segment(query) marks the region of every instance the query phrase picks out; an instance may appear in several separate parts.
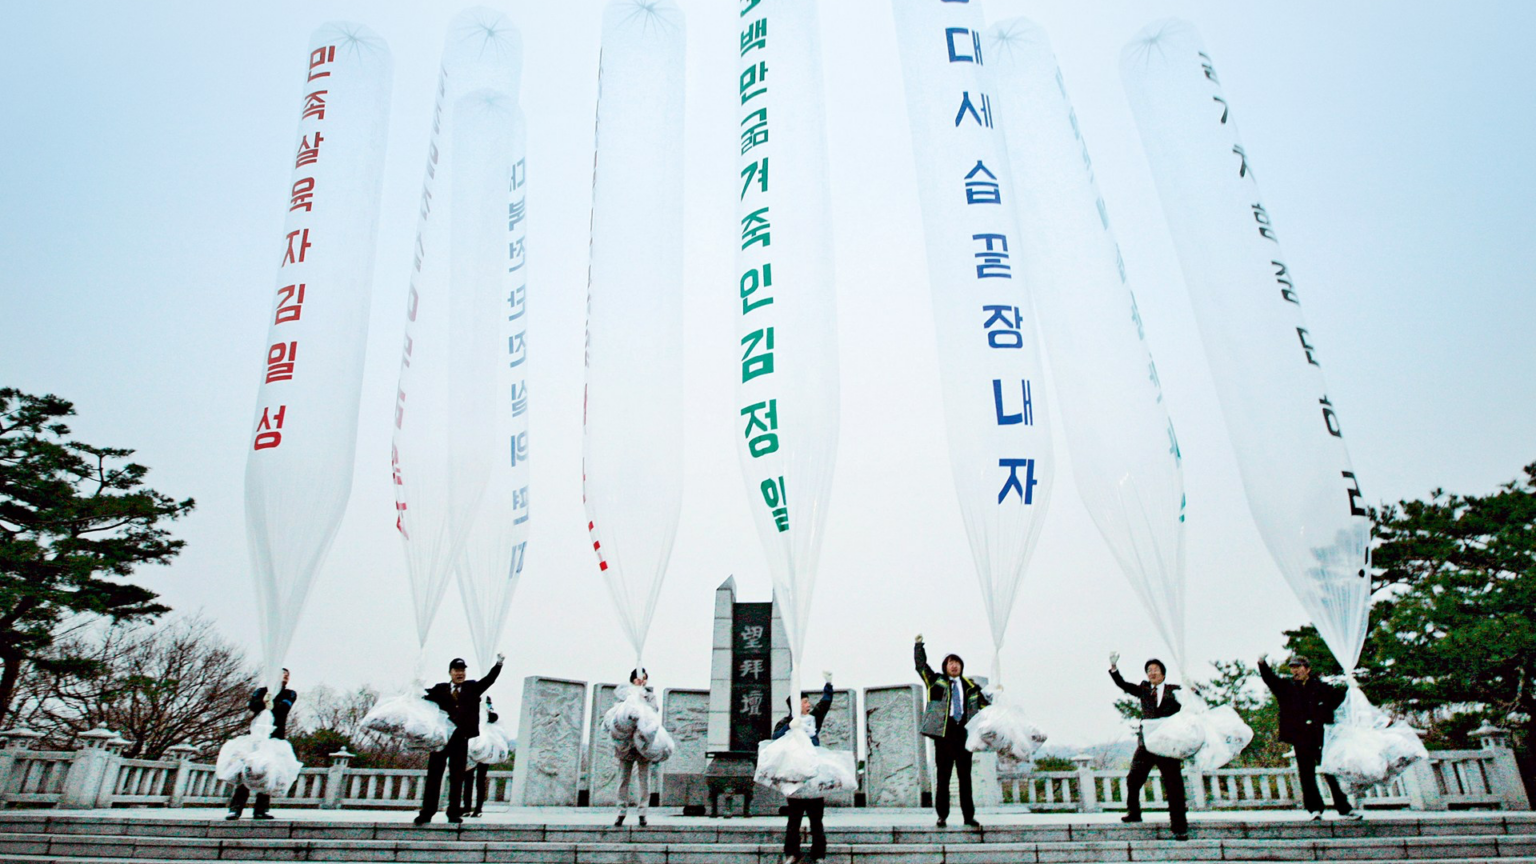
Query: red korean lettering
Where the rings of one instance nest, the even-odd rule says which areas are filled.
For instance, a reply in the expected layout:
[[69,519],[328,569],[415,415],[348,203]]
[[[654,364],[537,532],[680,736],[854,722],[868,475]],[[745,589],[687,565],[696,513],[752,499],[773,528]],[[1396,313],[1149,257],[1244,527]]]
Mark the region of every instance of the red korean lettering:
[[313,177],[306,177],[294,183],[291,188],[290,211],[303,210],[307,212],[312,212],[314,191],[316,183]]
[[297,283],[280,288],[278,292],[277,307],[273,324],[279,324],[300,320],[305,296],[306,283]]
[[324,137],[317,131],[311,136],[305,136],[301,139],[301,143],[296,157],[295,168],[303,167],[317,162],[319,157],[319,149]]
[[269,384],[279,381],[292,380],[296,363],[296,353],[297,341],[286,343],[276,343],[269,347],[267,358],[267,371],[265,382]]
[[310,53],[308,81],[313,81],[321,77],[327,77],[331,75],[330,71],[319,71],[321,67],[334,62],[335,46],[331,45],[316,49]]
[[258,450],[275,448],[281,444],[282,436],[281,430],[284,424],[286,409],[286,405],[280,405],[274,415],[269,408],[264,408],[261,420],[259,421],[253,449]]
[[325,98],[328,94],[328,90],[317,90],[305,95],[304,109],[300,119],[310,119],[323,120],[325,116]]
[[307,250],[313,245],[308,237],[309,229],[302,229],[287,233],[287,249],[281,266],[285,266],[290,263],[304,263]]

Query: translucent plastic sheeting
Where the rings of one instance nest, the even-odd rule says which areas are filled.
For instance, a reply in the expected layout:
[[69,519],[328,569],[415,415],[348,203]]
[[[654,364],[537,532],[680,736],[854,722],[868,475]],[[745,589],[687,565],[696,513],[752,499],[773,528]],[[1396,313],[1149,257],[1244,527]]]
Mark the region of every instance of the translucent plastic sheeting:
[[1325,740],[1319,771],[1336,777],[1358,790],[1386,782],[1404,771],[1415,761],[1428,758],[1428,752],[1414,729],[1406,723],[1394,720],[1371,704],[1359,686],[1350,682],[1344,701],[1336,711],[1333,723],[1325,727]]
[[[491,668],[522,568],[529,534],[528,500],[530,457],[526,346],[522,345],[526,323],[522,308],[526,296],[525,219],[508,219],[508,213],[525,212],[527,185],[524,119],[513,94],[484,88],[460,97],[454,110],[451,227],[450,361],[455,370],[473,370],[450,380],[451,446],[465,454],[462,461],[483,471],[477,507],[466,530],[454,569],[480,670]],[[518,306],[509,309],[509,298],[517,298]]]
[[1197,695],[1187,703],[1181,711],[1168,718],[1144,721],[1143,738],[1146,749],[1156,755],[1180,759],[1192,758],[1192,765],[1202,771],[1213,771],[1226,765],[1251,742],[1254,733],[1231,704],[1210,708]]
[[1029,760],[1049,736],[1028,721],[1022,707],[1012,702],[1001,688],[992,688],[988,693],[991,703],[976,714],[966,725],[966,749],[973,752],[997,752],[1002,759],[1015,764]]
[[805,715],[793,719],[788,730],[778,738],[760,742],[753,782],[766,787],[775,789],[789,798],[823,798],[837,793],[857,791],[857,784],[854,755],[851,751],[833,750],[815,746],[810,738],[811,719]]
[[996,23],[987,31],[985,60],[993,78],[992,102],[999,126],[1005,131],[1015,193],[1010,200],[1026,243],[1019,259],[1031,288],[1051,366],[1079,495],[1181,671],[1185,663],[1184,493],[1179,450],[1141,318],[1083,136],[1047,35],[1039,26],[1021,17]]
[[270,737],[274,727],[274,719],[270,711],[261,711],[253,720],[249,732],[234,738],[222,745],[217,757],[215,769],[216,779],[232,785],[242,785],[259,794],[285,796],[298,777],[303,767],[296,757],[290,743],[286,740]]
[[[496,462],[509,459],[505,441],[488,448],[482,431],[492,424],[495,410],[509,399],[526,411],[527,387],[481,403],[466,399],[454,385],[498,374],[473,351],[453,349],[465,335],[455,330],[456,272],[476,272],[476,263],[452,260],[456,254],[489,254],[471,244],[450,244],[455,171],[497,171],[506,155],[489,145],[458,155],[466,139],[455,132],[457,108],[478,103],[463,97],[486,89],[517,102],[522,48],[520,33],[500,13],[477,6],[459,14],[449,25],[441,62],[429,138],[426,174],[418,205],[418,225],[411,256],[404,341],[395,406],[392,454],[398,528],[405,548],[419,641],[423,645]],[[525,329],[517,326],[505,347],[515,363],[523,362]],[[509,318],[523,313],[522,293],[503,294],[500,315]],[[509,232],[526,214],[508,211],[503,229]],[[509,267],[506,247],[495,256],[499,266]],[[512,249],[512,264],[522,265],[522,249]],[[494,122],[476,126],[496,135]],[[471,158],[489,160],[490,164],[472,165]]]
[[386,43],[362,25],[337,21],[320,27],[311,37],[295,107],[300,117],[274,298],[268,312],[262,379],[248,451],[245,481],[246,524],[263,649],[263,682],[275,686],[310,589],[339,527],[351,491],[359,400],[364,364],[393,63]]
[[682,11],[670,0],[612,0],[604,11],[597,114],[587,315],[583,472],[583,493],[593,548],[624,632],[639,665],[669,560],[681,508],[683,463],[683,195],[685,23]]
[[[835,287],[819,26],[815,0],[742,2],[739,68],[732,85],[738,92],[739,172],[738,193],[739,243],[736,258],[740,300],[736,431],[750,509],[765,550],[795,669],[801,660],[836,456],[839,416],[839,386]],[[790,692],[798,692],[798,674],[791,671]]]
[[1259,194],[1252,158],[1237,135],[1236,112],[1223,90],[1216,68],[1192,24],[1170,19],[1147,27],[1122,53],[1121,72],[1183,270],[1251,510],[1270,553],[1343,668],[1353,671],[1363,643],[1371,593],[1366,571],[1370,524],[1342,435],[1337,410],[1325,387],[1318,340],[1306,330],[1291,269],[1279,246],[1274,223]]
[[1055,475],[1042,370],[1027,274],[1020,260],[1026,241],[1016,220],[1006,144],[996,116],[995,89],[987,72],[980,4],[893,0],[922,213],[950,458],[962,516],[971,547],[997,660],[1021,581],[1040,534]]

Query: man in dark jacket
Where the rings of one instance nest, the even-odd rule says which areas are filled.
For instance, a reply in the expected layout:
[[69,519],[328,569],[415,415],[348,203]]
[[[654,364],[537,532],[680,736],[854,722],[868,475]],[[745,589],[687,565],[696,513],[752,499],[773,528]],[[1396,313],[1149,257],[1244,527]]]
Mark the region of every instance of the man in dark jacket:
[[436,812],[441,793],[443,772],[446,766],[449,777],[449,797],[447,816],[449,823],[462,823],[461,796],[464,790],[464,778],[466,773],[468,740],[479,735],[479,711],[481,698],[486,690],[496,682],[505,658],[498,653],[496,663],[482,680],[467,679],[467,665],[461,657],[451,660],[449,668],[450,681],[436,684],[426,691],[425,698],[443,710],[455,724],[455,731],[444,748],[430,753],[421,811],[414,820],[415,825],[427,824]]
[[[477,818],[483,816],[483,807],[487,799],[489,788],[488,774],[489,766],[485,764],[479,764],[475,768],[466,771],[464,779],[463,805],[467,816]],[[487,713],[486,718],[488,723],[495,724],[499,719],[499,715],[495,710],[488,696],[486,700]]]
[[[1343,703],[1346,691],[1311,677],[1310,661],[1306,657],[1296,656],[1289,661],[1291,679],[1282,679],[1261,657],[1258,667],[1261,677],[1275,696],[1279,710],[1278,740],[1292,745],[1296,759],[1304,806],[1314,820],[1321,820],[1324,808],[1316,778],[1316,768],[1320,761],[1324,738],[1324,726],[1332,722],[1335,710]],[[1331,775],[1325,775],[1337,813],[1346,818],[1359,820],[1360,814],[1352,813],[1349,802],[1337,779]]]
[[972,753],[966,749],[966,724],[990,702],[978,684],[963,675],[964,662],[957,654],[947,655],[942,664],[943,675],[936,673],[928,665],[923,639],[919,633],[914,645],[914,665],[927,690],[927,703],[922,720],[921,733],[935,740],[935,755],[937,774],[934,801],[938,827],[946,827],[949,810],[949,784],[952,770],[958,777],[960,804],[965,826],[981,827],[975,818],[971,783]]
[[[1141,822],[1141,791],[1152,769],[1157,768],[1162,778],[1170,815],[1170,828],[1177,840],[1186,840],[1188,832],[1186,800],[1180,759],[1158,756],[1146,750],[1142,730],[1138,727],[1138,745],[1133,757],[1127,781],[1127,813],[1122,820],[1126,822]],[[1160,660],[1150,658],[1143,667],[1148,679],[1134,685],[1126,681],[1118,672],[1118,654],[1111,656],[1110,675],[1119,688],[1139,700],[1143,720],[1163,719],[1178,713],[1182,708],[1174,693],[1181,687],[1166,682],[1166,668]]]
[[[800,798],[790,797],[786,799],[788,816],[784,847],[786,862],[817,862],[826,856],[826,842],[823,823],[825,798]],[[821,697],[813,707],[809,698],[802,696],[799,715],[810,717],[813,722],[810,738],[813,745],[820,746],[819,735],[825,718],[831,707],[834,693],[830,672],[824,672],[825,682]],[[812,836],[811,849],[808,857],[800,858],[800,829],[802,818],[808,818]],[[791,713],[780,720],[771,735],[775,741],[786,734],[795,715]]]
[[[282,671],[282,684],[276,696],[268,700],[268,688],[262,687],[254,691],[248,702],[248,708],[254,716],[270,707],[273,714],[274,726],[270,738],[286,739],[286,722],[290,711],[296,700],[296,692],[288,688],[290,671],[284,667]],[[250,791],[245,785],[237,785],[232,795],[226,820],[238,820],[249,798]],[[273,818],[270,814],[270,796],[265,793],[258,793],[253,811],[253,819],[268,820]]]

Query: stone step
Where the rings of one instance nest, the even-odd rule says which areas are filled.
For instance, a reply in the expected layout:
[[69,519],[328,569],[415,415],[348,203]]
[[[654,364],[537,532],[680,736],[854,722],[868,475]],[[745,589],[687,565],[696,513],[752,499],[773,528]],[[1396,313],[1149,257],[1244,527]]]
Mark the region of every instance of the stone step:
[[[67,815],[14,812],[0,813],[0,836],[13,832],[131,837],[172,837],[239,840],[368,841],[593,844],[773,844],[782,841],[782,822],[765,820],[750,824],[670,824],[664,817],[648,828],[571,824],[522,824],[471,821],[457,826],[441,822],[418,828],[403,816],[390,821],[370,822],[309,819],[225,822],[211,810],[207,819]],[[1491,813],[1474,816],[1434,818],[1368,818],[1359,822],[1331,821],[1246,821],[1194,818],[1191,822],[1193,835],[1206,840],[1319,840],[1361,838],[1500,836],[1536,834],[1536,813]],[[829,843],[847,845],[946,845],[1144,841],[1168,837],[1167,822],[1161,820],[1132,826],[1116,822],[1000,824],[978,830],[908,826],[827,826]]]
[[[526,862],[530,864],[781,864],[780,843],[498,843],[446,838],[403,841],[371,840],[278,840],[18,833],[0,834],[0,861],[39,858],[73,861],[85,859],[144,860],[455,862]],[[1245,840],[1194,839],[1184,842],[1165,840],[1046,843],[948,844],[889,843],[875,844],[829,843],[827,864],[991,864],[995,862],[1062,862],[1203,860],[1218,861],[1380,861],[1484,859],[1513,860],[1536,858],[1536,834],[1426,837]]]

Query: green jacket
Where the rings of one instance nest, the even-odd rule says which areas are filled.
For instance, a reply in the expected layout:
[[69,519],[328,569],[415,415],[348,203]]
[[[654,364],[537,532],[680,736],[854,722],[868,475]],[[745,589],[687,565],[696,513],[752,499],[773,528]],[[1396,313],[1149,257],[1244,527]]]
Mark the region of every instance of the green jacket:
[[[928,666],[925,646],[919,641],[914,647],[914,662],[916,670],[925,686],[927,703],[924,711],[920,730],[922,734],[935,739],[944,739],[948,726],[950,699],[950,684],[947,676],[936,672]],[[964,735],[964,727],[979,711],[990,703],[979,685],[970,678],[962,675],[960,680],[965,715],[959,725],[960,733]]]

